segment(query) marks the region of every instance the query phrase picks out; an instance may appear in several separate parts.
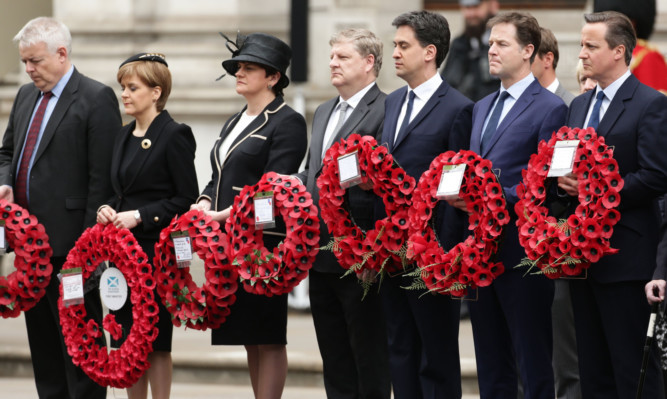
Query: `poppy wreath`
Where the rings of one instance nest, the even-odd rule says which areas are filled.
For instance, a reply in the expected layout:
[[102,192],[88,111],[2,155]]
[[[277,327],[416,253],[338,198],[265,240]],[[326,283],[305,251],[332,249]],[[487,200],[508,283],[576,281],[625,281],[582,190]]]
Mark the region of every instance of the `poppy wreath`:
[[[510,220],[503,191],[494,172],[490,161],[482,158],[473,151],[463,150],[457,153],[452,151],[445,152],[434,159],[429,168],[422,175],[412,197],[412,206],[409,211],[409,227],[408,256],[415,261],[420,270],[420,276],[428,290],[459,297],[466,295],[468,288],[487,287],[499,275],[504,272],[503,264],[492,260],[498,248],[498,243],[504,227]],[[469,229],[473,232],[462,242],[457,244],[447,252],[440,245],[433,228],[434,210],[438,203],[437,192],[444,165],[466,164],[466,168],[462,182],[459,197],[464,200],[469,210]]]
[[[527,256],[519,266],[539,267],[540,272],[553,279],[563,276],[578,276],[592,264],[596,262],[604,255],[616,253],[616,249],[611,249],[609,240],[613,233],[613,227],[620,218],[620,213],[615,209],[620,203],[620,191],[624,184],[616,161],[613,157],[613,149],[607,146],[603,137],[597,135],[592,127],[585,129],[562,127],[559,131],[554,133],[548,142],[540,142],[537,153],[531,156],[527,169],[522,171],[523,181],[516,190],[519,200],[515,206],[520,243],[524,247]],[[544,205],[548,190],[545,184],[555,144],[561,140],[581,140],[576,151],[572,173],[578,177],[578,203],[575,212],[566,219],[559,220],[548,214],[548,209]]]
[[[225,226],[230,242],[230,257],[237,268],[239,278],[247,292],[268,297],[288,293],[306,277],[319,249],[319,226],[318,211],[304,185],[292,178],[286,178],[274,172],[270,172],[263,175],[257,184],[250,186],[245,186],[235,198],[230,214]],[[264,246],[262,230],[255,227],[253,204],[253,198],[257,193],[273,191],[275,209],[285,222],[286,228],[286,238],[271,251]]]
[[[181,216],[173,219],[169,226],[161,231],[159,240],[155,245],[155,255],[154,262],[158,293],[165,306],[172,316],[172,321],[175,326],[184,326],[203,331],[209,328],[218,328],[230,313],[230,306],[235,302],[238,274],[227,258],[227,237],[220,229],[220,224],[198,210],[191,210]],[[179,268],[176,259],[171,234],[175,232],[187,232],[191,240],[192,249],[204,261],[206,282],[199,288],[193,280],[188,267]]]
[[[102,261],[107,260],[113,263],[123,274],[128,284],[132,306],[133,324],[126,339],[118,349],[108,350],[106,346],[100,346],[97,341],[103,334],[102,329],[94,319],[86,320],[86,310],[83,304],[64,306],[62,292],[58,302],[61,325],[66,346],[74,364],[79,366],[92,379],[102,386],[124,388],[134,385],[150,366],[147,357],[152,350],[152,344],[159,332],[155,325],[158,318],[158,307],[154,297],[156,282],[146,255],[130,231],[126,229],[118,229],[112,224],[103,225],[98,224],[90,228],[86,229],[67,256],[63,269],[81,268],[84,283]],[[122,335],[122,326],[117,323],[113,314],[107,314],[103,321],[103,328],[109,332],[112,338],[120,339]]]
[[[403,271],[408,262],[406,256],[406,245],[408,226],[408,209],[411,204],[411,196],[416,184],[415,179],[407,174],[395,161],[386,146],[379,146],[373,136],[362,136],[354,133],[347,138],[333,144],[326,152],[321,173],[317,181],[320,198],[319,203],[321,216],[333,238],[331,243],[324,248],[332,250],[342,267],[347,270],[352,270],[359,274],[366,268],[380,273],[394,273]],[[362,183],[371,183],[375,194],[382,198],[387,216],[375,223],[374,229],[365,232],[352,221],[345,197],[345,189],[341,187],[337,160],[339,156],[347,154],[357,149]]]
[[15,251],[15,270],[6,277],[0,275],[0,316],[7,318],[17,317],[21,312],[33,308],[43,296],[50,281],[53,268],[50,260],[52,253],[48,237],[43,226],[37,220],[35,216],[31,215],[19,205],[0,199],[0,220],[4,221],[6,244]]

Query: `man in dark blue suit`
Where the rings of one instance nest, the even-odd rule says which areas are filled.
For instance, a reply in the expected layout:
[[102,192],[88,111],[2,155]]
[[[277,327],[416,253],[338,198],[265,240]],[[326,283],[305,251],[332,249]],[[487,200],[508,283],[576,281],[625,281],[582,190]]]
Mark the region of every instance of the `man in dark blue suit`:
[[[649,319],[649,309],[644,294],[644,287],[651,278],[655,267],[660,221],[656,198],[667,190],[667,157],[663,154],[667,144],[667,97],[639,82],[628,68],[636,41],[635,32],[629,19],[620,13],[610,11],[585,15],[586,25],[582,28],[581,51],[579,57],[584,63],[584,76],[598,81],[596,88],[576,98],[571,105],[567,125],[574,127],[594,127],[599,135],[605,138],[606,144],[614,147],[614,155],[624,182],[619,209],[621,216],[611,239],[611,247],[619,249],[617,254],[606,256],[590,267],[587,279],[571,281],[571,288],[577,337],[582,392],[585,398],[635,398],[641,368],[644,338]],[[664,398],[657,360],[653,355],[648,365],[643,398]],[[570,195],[572,202],[576,204],[577,180],[572,176],[559,178],[559,187]]]
[[[448,51],[450,36],[447,20],[441,15],[425,11],[404,13],[392,21],[396,29],[393,56],[397,76],[406,81],[407,86],[395,91],[388,96],[385,103],[385,116],[381,142],[388,147],[394,158],[411,176],[418,180],[436,156],[449,150],[457,150],[464,145],[471,123],[472,102],[444,81],[437,72]],[[426,293],[420,290],[407,290],[401,287],[409,286],[411,281],[399,274],[383,279],[380,291],[386,316],[390,361],[390,368],[395,399],[436,398],[461,398],[458,334],[460,303],[447,296]],[[375,215],[383,218],[384,210],[380,202]],[[452,218],[446,217],[448,223],[458,222],[451,208]]]
[[[553,282],[542,276],[524,276],[525,270],[514,269],[526,254],[519,243],[514,206],[517,201],[516,187],[522,179],[521,172],[527,165],[530,155],[537,152],[538,141],[547,139],[565,123],[567,107],[560,98],[542,87],[531,72],[531,66],[540,44],[541,34],[537,21],[529,13],[501,13],[488,22],[491,28],[489,56],[490,73],[501,80],[500,90],[479,101],[474,108],[470,148],[492,162],[494,168],[500,171],[499,179],[505,193],[511,220],[505,228],[504,239],[496,258],[504,263],[505,271],[490,286],[478,289],[476,293],[471,293],[470,309],[481,398],[516,399],[519,377],[522,383],[525,398],[555,398],[552,368],[551,306],[554,290]],[[458,200],[451,203],[465,210],[465,202]]]

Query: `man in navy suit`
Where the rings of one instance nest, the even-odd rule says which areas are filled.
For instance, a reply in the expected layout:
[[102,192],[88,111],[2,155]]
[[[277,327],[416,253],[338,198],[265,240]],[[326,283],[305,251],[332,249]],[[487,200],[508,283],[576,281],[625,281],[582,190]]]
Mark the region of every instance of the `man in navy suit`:
[[[577,97],[572,103],[568,117],[568,125],[574,127],[594,127],[599,135],[605,138],[606,144],[614,147],[614,155],[624,181],[619,209],[621,216],[611,238],[611,247],[619,249],[617,254],[606,256],[590,267],[587,279],[570,282],[574,309],[582,392],[585,398],[635,398],[642,361],[643,345],[650,312],[644,294],[644,287],[651,278],[655,267],[659,230],[658,196],[667,191],[667,157],[663,154],[667,144],[667,97],[643,84],[629,71],[631,55],[636,43],[635,32],[629,19],[620,13],[610,11],[585,15],[586,23],[582,30],[580,59],[584,62],[584,76],[598,81],[597,88]],[[652,356],[648,365],[643,392],[644,399],[663,397],[662,381],[656,357]],[[570,195],[572,202],[576,205],[577,181],[573,176],[559,177],[559,187]],[[664,290],[660,290],[659,296],[664,296]]]
[[[439,14],[423,11],[405,13],[395,18],[392,24],[396,27],[393,56],[397,76],[406,81],[407,86],[399,89],[387,96],[381,143],[387,145],[395,160],[414,178],[418,180],[436,156],[451,149],[456,150],[463,146],[470,130],[472,102],[444,81],[437,72],[448,51],[450,36],[447,20]],[[380,289],[387,325],[391,377],[395,399],[436,398],[461,398],[458,334],[460,303],[447,296],[426,293],[420,290],[407,290],[401,287],[409,286],[411,281],[399,274],[383,279]],[[376,209],[376,217],[384,217],[384,206],[380,202]],[[453,215],[447,222],[458,222]],[[451,243],[444,242],[447,248]]]
[[[499,14],[488,22],[491,28],[489,56],[490,73],[501,79],[501,89],[479,101],[474,108],[470,148],[492,162],[494,169],[500,170],[499,181],[504,190],[511,221],[505,228],[504,238],[496,259],[503,262],[506,270],[490,286],[478,289],[476,293],[471,293],[470,309],[481,398],[516,399],[519,377],[523,386],[525,398],[555,398],[552,364],[551,306],[554,292],[553,282],[542,276],[524,276],[525,270],[514,269],[526,254],[519,243],[514,206],[517,201],[516,187],[522,179],[521,172],[527,165],[530,155],[537,152],[538,141],[547,139],[565,123],[567,107],[560,98],[542,87],[531,72],[531,66],[540,45],[541,37],[539,24],[531,14],[513,12]],[[463,200],[451,201],[455,206],[465,209]]]

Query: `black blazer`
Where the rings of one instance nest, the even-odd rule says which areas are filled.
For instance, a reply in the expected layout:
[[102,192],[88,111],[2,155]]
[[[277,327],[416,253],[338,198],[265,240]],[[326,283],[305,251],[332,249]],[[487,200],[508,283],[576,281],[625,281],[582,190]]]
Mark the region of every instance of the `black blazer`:
[[[344,123],[333,142],[346,138],[353,133],[372,136],[379,140],[382,130],[384,115],[384,101],[386,96],[375,83],[367,92]],[[322,150],[325,132],[330,117],[338,102],[338,96],[324,103],[317,108],[314,115],[310,149],[305,170],[297,175],[306,185],[308,190],[313,196],[314,203],[319,205],[319,191],[316,182],[322,167]],[[363,229],[367,230],[373,228],[373,209],[375,196],[372,191],[365,191],[357,187],[352,187],[346,191],[349,201],[350,211],[356,223]],[[341,273],[346,272],[339,264],[332,252],[328,251],[320,251],[313,266],[315,270],[322,272]],[[331,237],[323,220],[320,224],[320,244],[326,245]]]
[[[56,105],[46,126],[36,154],[30,177],[29,210],[45,227],[54,256],[66,256],[84,229],[95,224],[97,208],[107,200],[112,192],[110,180],[111,148],[121,125],[121,121],[117,99],[112,89],[79,73],[75,68]],[[39,95],[39,90],[30,82],[20,88],[14,101],[0,151],[0,184],[13,186],[18,164],[33,110]]]
[[264,109],[236,139],[230,148],[222,165],[219,160],[219,149],[224,139],[233,129],[246,107],[240,112],[234,115],[226,122],[211,152],[212,178],[203,191],[200,197],[209,199],[214,210],[222,210],[232,205],[234,197],[241,191],[244,186],[256,184],[265,173],[272,171],[283,174],[296,173],[307,149],[307,135],[305,119],[286,104],[280,95]]
[[[614,157],[618,163],[620,173],[624,180],[624,186],[620,193],[621,199],[619,207],[621,217],[611,238],[611,247],[619,249],[617,254],[605,256],[589,269],[589,276],[600,283],[631,281],[650,280],[654,272],[660,220],[656,198],[667,191],[667,158],[664,153],[667,143],[667,96],[641,83],[635,76],[631,74],[621,86],[614,97],[598,126],[597,133],[605,138],[606,145],[614,146]],[[569,109],[568,126],[575,127],[583,127],[589,106],[595,94],[592,90],[575,98]]]
[[[152,121],[143,139],[150,140],[150,148],[141,148],[132,159],[125,159],[124,149],[136,125],[136,120],[123,127],[114,144],[111,168],[111,178],[114,194],[107,203],[118,212],[138,209],[141,215],[142,223],[132,230],[136,238],[157,240],[162,229],[167,226],[174,216],[186,212],[197,197],[198,191],[196,172],[194,163],[196,144],[193,134],[189,126],[175,122],[165,109]],[[119,172],[129,164],[130,171],[130,180],[125,186],[121,185]]]

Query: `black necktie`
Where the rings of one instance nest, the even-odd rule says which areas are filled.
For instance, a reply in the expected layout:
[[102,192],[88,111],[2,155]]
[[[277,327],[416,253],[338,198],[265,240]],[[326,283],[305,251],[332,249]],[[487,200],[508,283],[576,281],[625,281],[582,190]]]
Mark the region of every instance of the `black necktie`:
[[482,153],[484,153],[486,147],[495,133],[500,120],[501,115],[503,110],[505,100],[509,95],[508,91],[503,91],[500,95],[497,103],[493,111],[485,129],[482,138],[480,148]]

